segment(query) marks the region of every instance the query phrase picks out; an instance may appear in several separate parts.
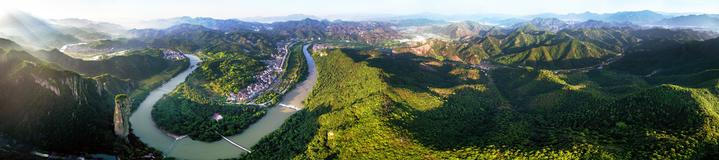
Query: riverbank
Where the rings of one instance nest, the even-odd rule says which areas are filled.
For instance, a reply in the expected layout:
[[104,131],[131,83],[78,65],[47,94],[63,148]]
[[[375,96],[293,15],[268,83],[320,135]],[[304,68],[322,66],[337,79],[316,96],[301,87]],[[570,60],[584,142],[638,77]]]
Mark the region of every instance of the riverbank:
[[[199,63],[199,58],[193,55],[190,55],[191,68],[182,73],[151,93],[141,104],[139,109],[132,115],[131,120],[133,131],[142,141],[152,147],[162,150],[167,157],[173,157],[183,159],[217,159],[238,157],[245,152],[227,141],[205,142],[197,141],[187,138],[176,141],[162,132],[159,128],[157,128],[151,118],[151,111],[154,105],[163,95],[168,93],[184,81],[191,72],[197,67],[193,64]],[[269,134],[281,126],[288,117],[296,112],[296,110],[276,105],[270,108],[265,115],[255,123],[249,126],[245,131],[238,135],[227,137],[228,139],[245,148],[249,148],[259,142],[260,139]],[[298,84],[290,91],[285,94],[279,103],[295,106],[301,108],[305,106],[301,102],[307,98],[317,81],[317,73],[314,62],[308,50],[309,44],[303,47],[303,54],[306,58],[307,65],[309,71],[306,80]]]

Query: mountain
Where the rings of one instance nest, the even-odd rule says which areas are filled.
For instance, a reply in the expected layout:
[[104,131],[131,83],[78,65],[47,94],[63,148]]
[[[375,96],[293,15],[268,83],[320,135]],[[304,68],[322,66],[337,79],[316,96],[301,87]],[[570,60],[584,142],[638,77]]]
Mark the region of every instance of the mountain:
[[665,19],[656,23],[659,25],[664,25],[676,27],[692,28],[703,29],[713,30],[715,31],[719,30],[719,17],[712,16],[704,14],[705,15],[691,15],[681,16]]
[[24,46],[38,48],[56,48],[66,44],[79,42],[80,40],[73,36],[64,33],[45,21],[32,16],[29,14],[22,12],[8,12],[0,15],[0,37],[12,40]]
[[535,18],[529,21],[518,23],[512,26],[512,28],[524,28],[529,27],[534,29],[553,32],[557,32],[561,30],[567,29],[571,29],[575,30],[580,29],[639,29],[642,27],[628,22],[609,22],[596,20],[592,20],[568,22],[555,18]]
[[549,31],[554,32],[556,32],[567,27],[568,25],[570,25],[563,21],[556,18],[535,18],[531,20],[530,21],[516,24],[511,28],[520,28],[525,27],[528,25],[530,25],[535,28],[539,30]]
[[[673,29],[653,28],[645,29],[631,25],[627,25],[594,21],[588,21],[584,23],[569,24],[561,23],[555,19],[543,21],[545,19],[536,19],[534,23],[526,23],[516,26],[512,31],[498,32],[494,34],[483,35],[455,40],[429,40],[424,42],[412,43],[395,48],[395,52],[408,52],[424,56],[432,57],[442,60],[448,60],[476,64],[486,60],[508,65],[517,65],[559,69],[587,67],[599,64],[604,60],[614,57],[632,50],[641,50],[641,48],[653,48],[641,42],[657,42],[661,40],[672,40],[682,42],[707,40],[716,37],[715,33],[703,31],[698,31],[687,29]],[[533,24],[544,26],[540,28]]]
[[321,18],[316,16],[303,14],[292,14],[290,15],[283,16],[265,17],[254,17],[242,18],[242,20],[247,21],[253,22],[268,23],[278,22],[287,21],[296,21],[306,19],[321,19]]
[[423,26],[440,25],[447,24],[448,22],[441,20],[437,20],[425,18],[412,18],[410,19],[398,19],[382,20],[383,22],[387,22],[400,27],[408,27],[419,26]]
[[0,80],[0,96],[4,97],[0,102],[0,129],[13,138],[43,150],[50,150],[59,152],[72,153],[113,152],[114,144],[117,140],[111,131],[112,127],[112,97],[114,93],[103,89],[109,87],[103,81],[84,77],[73,72],[56,70],[23,51],[5,51],[0,53],[0,72],[3,76]]
[[534,47],[521,51],[501,56],[496,59],[497,62],[504,64],[509,64],[527,66],[540,66],[544,68],[573,68],[590,66],[596,64],[598,64],[603,60],[616,55],[617,53],[599,47],[590,43],[577,40],[567,40],[565,41],[557,42],[545,45],[539,45],[538,47]]
[[70,27],[75,27],[83,29],[99,31],[99,32],[112,33],[117,33],[126,31],[128,29],[125,27],[120,25],[107,22],[99,22],[85,19],[71,18],[68,18],[64,19],[56,19],[50,20],[50,23],[52,23],[55,25],[65,26]]
[[392,40],[400,37],[401,35],[397,31],[393,29],[391,24],[384,22],[363,21],[359,22],[341,21],[322,21],[310,19],[303,19],[305,20],[297,21],[277,22],[270,24],[273,32],[282,36],[288,36],[293,38],[310,39],[315,39],[319,38],[356,41],[368,43],[379,43],[388,40]]
[[611,22],[622,22],[626,23],[626,22],[638,24],[648,24],[659,21],[665,18],[668,18],[668,16],[662,14],[647,10],[642,10],[644,11],[635,11],[619,12],[611,14],[607,14],[601,19],[603,20]]
[[0,38],[0,48],[7,50],[22,50],[23,48],[21,46],[14,42],[8,39],[6,39]]
[[624,45],[636,41],[628,37],[625,37],[626,33],[620,31],[596,29],[594,30],[562,30],[561,32],[555,33],[540,30],[532,24],[528,24],[506,34],[498,34],[446,42],[439,40],[432,40],[422,43],[412,45],[408,48],[398,48],[394,50],[397,52],[409,52],[424,56],[437,57],[441,60],[445,59],[473,64],[478,64],[484,60],[491,60],[504,64],[538,66],[553,68],[562,68],[584,66],[595,64],[602,60],[617,54],[623,48],[613,48],[617,45]]
[[641,11],[627,11],[611,13],[607,13],[601,14],[589,12],[580,13],[560,14],[542,14],[530,16],[530,17],[551,18],[555,18],[563,20],[572,21],[580,21],[595,20],[608,22],[621,23],[630,23],[642,25],[647,24],[651,24],[659,21],[666,18],[670,18],[673,16],[663,14],[648,10],[643,10]]
[[646,40],[659,39],[667,39],[683,41],[700,41],[715,38],[719,35],[715,32],[707,31],[703,31],[688,29],[676,29],[654,28],[647,29],[643,29],[632,31],[632,35],[640,39]]
[[486,36],[486,34],[493,34],[492,31],[499,31],[500,29],[495,26],[485,25],[480,23],[469,21],[465,21],[461,22],[453,23],[445,26],[432,26],[419,32],[424,32],[436,34],[441,35],[445,35],[452,39],[455,39],[476,36]]
[[265,137],[252,148],[253,152],[245,155],[240,159],[372,159],[386,157],[409,159],[420,157],[432,159],[528,159],[539,157],[550,159],[710,159],[718,153],[717,134],[719,100],[716,86],[698,88],[668,84],[648,84],[639,76],[603,70],[585,72],[559,73],[544,69],[501,67],[484,71],[478,69],[405,54],[372,54],[370,50],[354,48],[323,50],[329,54],[315,57],[319,74],[318,85],[305,103],[307,107],[293,115],[276,131]]
[[575,29],[589,29],[610,28],[638,28],[641,27],[627,22],[621,23],[617,23],[607,22],[595,20],[588,20],[586,21],[572,24],[568,26],[568,28]]
[[169,28],[177,25],[186,24],[197,25],[216,30],[227,31],[248,31],[264,29],[264,24],[255,22],[248,22],[242,21],[235,19],[217,19],[206,17],[192,17],[184,16],[180,17],[165,19],[161,19],[146,21],[141,25],[146,28],[151,28],[160,29]]
[[543,15],[544,16],[540,15],[539,17],[552,17],[559,18],[563,20],[572,21],[579,21],[598,20],[602,20],[603,15],[601,14],[589,12],[585,12],[581,13],[571,13],[564,15],[551,14]]
[[[267,35],[283,37],[315,39],[322,38],[326,38],[357,41],[374,43],[399,37],[399,34],[393,29],[391,24],[384,22],[378,22],[366,21],[358,22],[317,20],[308,18],[300,20],[293,21],[275,22],[270,24],[253,22],[246,22],[234,19],[225,19],[178,17],[178,18],[158,20],[155,22],[161,26],[167,26],[166,31],[195,29],[202,31],[206,31],[207,29],[230,33],[242,32],[244,34],[248,32],[260,32]],[[144,31],[141,29],[136,29],[130,32],[136,34],[147,34],[138,31]],[[198,26],[205,27],[200,29]],[[147,31],[153,29],[144,29]]]
[[106,59],[89,61],[73,58],[63,53],[56,49],[51,50],[43,50],[30,53],[40,59],[49,62],[54,63],[65,69],[90,76],[97,76],[107,74],[124,79],[130,79],[134,81],[140,81],[170,70],[178,66],[182,66],[183,62],[164,59],[162,56],[162,51],[150,49],[135,51],[131,51],[126,55],[116,56]]
[[63,32],[69,34],[73,35],[84,41],[93,41],[97,40],[117,38],[122,37],[126,35],[128,29],[120,25],[106,22],[98,22],[85,19],[69,18],[67,19],[60,19],[50,20],[49,23],[50,23]]
[[626,49],[633,48],[633,46],[642,40],[631,33],[636,32],[632,27],[615,27],[599,28],[587,27],[586,29],[584,28],[563,30],[562,32],[572,37],[582,41],[589,42],[599,47],[615,52],[620,53],[625,51]]
[[609,68],[622,72],[640,75],[647,75],[647,77],[686,75],[702,75],[703,72],[707,72],[704,77],[680,78],[674,77],[680,79],[692,79],[697,81],[704,80],[719,79],[716,73],[712,76],[713,70],[719,69],[719,65],[715,62],[719,61],[719,39],[713,39],[700,42],[676,43],[659,48],[640,51],[626,54],[625,57],[610,65]]
[[275,49],[274,43],[276,39],[280,38],[261,33],[251,32],[227,32],[215,30],[198,25],[182,24],[165,29],[136,29],[130,30],[130,33],[136,37],[133,41],[127,41],[134,43],[114,42],[108,42],[105,44],[125,44],[129,45],[138,44],[137,41],[144,42],[148,47],[159,48],[169,48],[174,49],[188,53],[194,53],[199,51],[208,52],[229,52],[244,53],[258,55],[267,55]]

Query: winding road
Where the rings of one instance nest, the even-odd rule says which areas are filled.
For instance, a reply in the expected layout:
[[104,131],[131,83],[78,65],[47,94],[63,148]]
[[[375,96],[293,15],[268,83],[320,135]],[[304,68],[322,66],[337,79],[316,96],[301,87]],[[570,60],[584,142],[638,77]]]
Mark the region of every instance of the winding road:
[[[246,148],[250,148],[259,142],[261,138],[279,128],[290,115],[294,114],[297,110],[277,105],[270,108],[265,116],[239,134],[231,137],[226,137],[226,141],[207,142],[197,141],[187,138],[176,140],[158,128],[152,119],[151,112],[154,105],[164,95],[172,91],[189,76],[189,74],[197,68],[197,63],[202,62],[197,56],[191,55],[185,55],[190,59],[191,67],[174,77],[169,81],[151,92],[149,96],[141,103],[137,111],[132,114],[130,121],[134,134],[139,137],[141,141],[156,149],[160,149],[166,156],[181,159],[220,159],[237,157],[247,152],[230,143],[230,140],[238,145]],[[308,50],[309,45],[304,45],[303,50],[308,66],[309,74],[306,80],[296,85],[294,89],[286,93],[278,104],[284,104],[294,106],[300,109],[305,107],[302,101],[308,97],[317,81],[317,73],[314,61]]]

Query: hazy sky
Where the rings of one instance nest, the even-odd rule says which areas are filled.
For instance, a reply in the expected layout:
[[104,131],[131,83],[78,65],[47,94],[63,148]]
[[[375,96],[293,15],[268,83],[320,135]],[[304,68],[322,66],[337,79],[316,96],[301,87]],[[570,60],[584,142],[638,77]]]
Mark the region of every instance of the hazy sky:
[[27,12],[43,18],[83,18],[96,20],[115,21],[164,18],[182,16],[201,16],[219,18],[235,18],[265,16],[276,16],[292,14],[308,14],[321,16],[336,15],[381,14],[393,14],[397,15],[419,13],[460,14],[495,13],[501,14],[524,15],[549,12],[556,13],[574,13],[587,11],[603,13],[621,11],[651,10],[665,12],[692,12],[719,13],[719,0],[494,0],[490,1],[476,0],[0,0],[0,9],[15,9]]

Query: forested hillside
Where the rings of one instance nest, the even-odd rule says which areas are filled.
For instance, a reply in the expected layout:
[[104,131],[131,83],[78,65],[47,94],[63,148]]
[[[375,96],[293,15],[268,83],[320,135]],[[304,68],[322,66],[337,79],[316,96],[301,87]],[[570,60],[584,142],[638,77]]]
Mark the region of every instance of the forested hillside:
[[85,78],[73,72],[56,70],[22,50],[2,51],[0,58],[0,74],[4,75],[0,82],[0,96],[4,97],[0,102],[0,118],[3,122],[1,126],[3,131],[15,138],[43,149],[67,152],[103,152],[112,151],[115,138],[111,131],[112,125],[113,99],[112,90],[103,89],[123,86],[109,86],[99,79]]
[[199,25],[181,24],[165,29],[151,29],[131,30],[130,32],[138,37],[136,38],[146,43],[151,47],[156,48],[171,48],[188,53],[205,52],[239,52],[256,55],[265,55],[274,50],[276,41],[281,37],[269,36],[266,34],[251,32],[225,32],[218,30],[209,29]]
[[[716,159],[719,155],[719,37],[709,26],[716,15],[677,15],[648,11],[629,11],[613,13],[542,14],[517,17],[469,15],[465,17],[424,14],[382,18],[352,17],[358,21],[308,19],[306,15],[289,16],[294,20],[265,23],[189,16],[140,22],[163,27],[126,30],[122,25],[78,19],[44,20],[22,13],[0,17],[0,159],[25,159],[24,155],[53,159],[113,158],[122,159],[212,159],[216,158],[259,159],[641,159]],[[266,19],[290,19],[285,16]],[[157,94],[145,101],[152,91]],[[312,57],[306,57],[305,48]]]
[[[0,96],[4,97],[0,102],[0,118],[2,122],[0,128],[3,132],[3,139],[9,144],[18,146],[4,146],[9,148],[3,148],[2,154],[8,154],[13,157],[27,154],[31,151],[48,151],[66,154],[74,154],[81,155],[89,153],[102,153],[113,154],[124,158],[137,157],[156,154],[155,150],[148,148],[132,135],[125,141],[113,134],[113,116],[115,100],[115,95],[133,93],[135,101],[142,100],[147,92],[143,88],[152,87],[162,81],[161,75],[165,74],[174,75],[174,73],[156,73],[154,82],[150,83],[152,78],[137,82],[126,79],[121,79],[106,73],[96,76],[82,75],[71,71],[67,71],[55,64],[36,58],[11,41],[0,45],[0,74],[5,75],[0,81]],[[179,70],[183,65],[174,63],[175,70]],[[166,72],[176,72],[168,68]],[[134,72],[143,72],[138,69]]]
[[[161,99],[154,107],[152,111],[152,117],[159,127],[168,132],[179,135],[186,135],[195,140],[211,142],[221,140],[221,135],[230,136],[240,133],[250,125],[264,116],[268,108],[252,105],[240,105],[226,102],[225,94],[239,91],[255,81],[253,75],[262,70],[263,66],[256,60],[242,53],[207,53],[205,59],[189,77],[187,81],[179,86],[175,91]],[[215,121],[210,119],[214,114],[220,114],[224,118],[220,121]]]
[[[406,52],[438,59],[462,62],[472,64],[479,64],[483,61],[489,61],[511,66],[529,66],[550,69],[569,69],[595,66],[614,57],[640,50],[646,49],[648,44],[657,45],[648,48],[656,49],[661,46],[656,43],[662,41],[673,41],[681,43],[692,41],[708,40],[716,37],[716,33],[684,29],[641,28],[619,25],[585,24],[590,22],[570,25],[557,20],[535,19],[529,22],[517,24],[512,28],[492,28],[479,31],[460,31],[468,33],[460,39],[451,39],[447,40],[431,39],[425,41],[413,42],[394,48],[395,52]],[[436,30],[451,30],[468,24],[459,23],[446,26]],[[451,35],[453,33],[442,33]]]
[[294,115],[277,131],[262,140],[245,159],[286,159],[290,158],[309,159],[398,159],[422,157],[428,159],[446,159],[451,158],[468,159],[503,159],[539,157],[554,159],[651,159],[684,159],[707,158],[718,154],[715,128],[718,116],[715,110],[719,107],[716,87],[702,88],[690,88],[674,85],[650,85],[640,76],[598,70],[584,73],[556,73],[546,70],[527,68],[509,68],[493,70],[486,74],[482,70],[465,68],[461,65],[440,62],[436,60],[403,55],[385,54],[381,56],[371,55],[362,50],[329,50],[327,56],[315,56],[319,73],[319,81],[311,96],[306,102],[308,108]]
[[35,56],[45,61],[56,64],[64,69],[91,76],[95,76],[105,74],[109,74],[124,79],[130,79],[136,81],[140,81],[161,73],[178,68],[182,68],[188,63],[185,61],[178,61],[163,59],[160,49],[144,49],[146,50],[131,51],[123,56],[114,56],[107,59],[92,61],[77,59],[71,57],[57,50],[38,51],[38,53],[34,53]]

